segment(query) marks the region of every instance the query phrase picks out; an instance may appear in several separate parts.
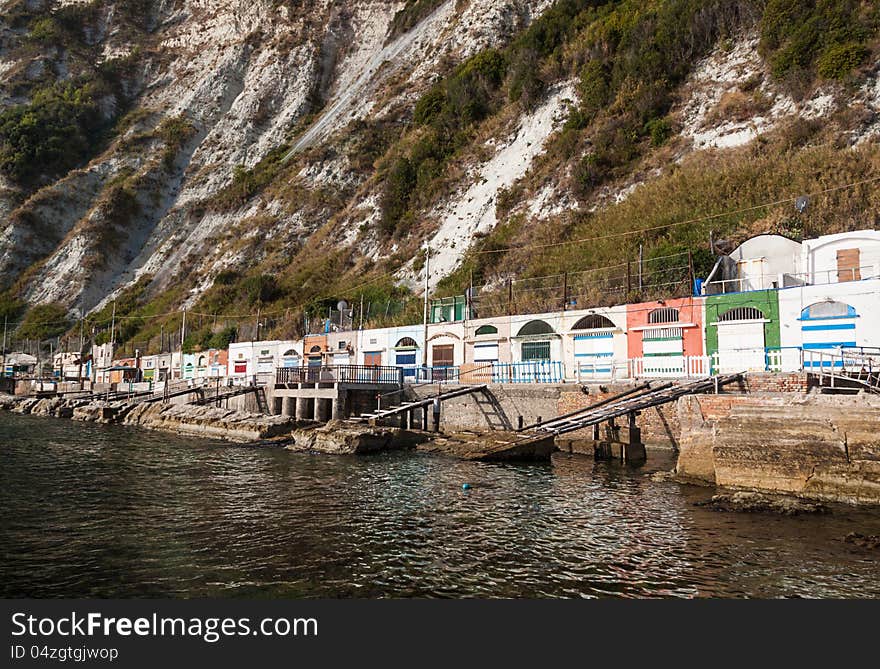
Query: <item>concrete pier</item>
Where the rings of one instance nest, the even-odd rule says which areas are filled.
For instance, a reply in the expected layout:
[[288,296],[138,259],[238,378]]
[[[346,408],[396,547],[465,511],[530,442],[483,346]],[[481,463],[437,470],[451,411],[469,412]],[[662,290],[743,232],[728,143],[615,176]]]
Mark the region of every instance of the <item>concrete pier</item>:
[[282,402],[279,413],[295,415],[298,420],[315,420],[321,422],[327,422],[331,420],[344,420],[353,416],[357,416],[375,409],[377,396],[398,389],[397,384],[314,381],[316,382],[276,383],[271,392],[276,399],[281,398]]

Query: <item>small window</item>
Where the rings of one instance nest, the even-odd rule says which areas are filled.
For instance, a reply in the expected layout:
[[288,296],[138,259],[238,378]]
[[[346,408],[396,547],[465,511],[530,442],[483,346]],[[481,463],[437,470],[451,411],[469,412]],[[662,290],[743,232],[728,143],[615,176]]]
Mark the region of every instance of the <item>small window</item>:
[[547,334],[551,334],[554,332],[551,326],[544,321],[538,320],[527,322],[519,331],[518,336],[526,336]]
[[596,329],[613,328],[615,327],[614,323],[607,318],[601,315],[594,314],[586,316],[578,321],[572,328],[574,330],[581,330]]
[[679,321],[679,310],[671,307],[666,307],[653,310],[649,313],[648,322],[652,324],[661,323],[674,323]]
[[851,306],[847,304],[833,301],[824,301],[809,306],[802,311],[801,318],[805,320],[812,319],[828,319],[854,317],[857,315],[856,310]]
[[397,342],[395,348],[417,348],[418,346],[415,340],[409,337],[404,337]]
[[339,341],[338,344],[338,350],[345,350],[347,347],[347,342],[343,341]]
[[837,251],[838,282],[856,281],[861,280],[860,267],[860,248],[853,248],[851,249],[842,249]]
[[765,318],[764,314],[759,310],[753,307],[737,307],[729,310],[720,315],[718,319],[719,322],[728,321],[755,320],[761,320]]
[[416,353],[398,353],[396,356],[396,365],[412,365],[416,364]]
[[293,349],[288,349],[283,355],[287,357],[288,356],[298,356],[298,353]]
[[312,346],[310,349],[310,353],[314,354],[316,353],[320,353],[321,351],[321,347],[319,346]]
[[682,328],[651,328],[643,331],[643,341],[681,340],[683,337],[683,332]]
[[550,341],[538,341],[536,342],[523,342],[522,347],[522,361],[537,361],[550,360]]
[[485,325],[478,328],[475,333],[477,335],[489,335],[498,333],[497,327],[490,325]]
[[432,362],[434,367],[452,367],[454,363],[454,345],[435,345],[432,349]]

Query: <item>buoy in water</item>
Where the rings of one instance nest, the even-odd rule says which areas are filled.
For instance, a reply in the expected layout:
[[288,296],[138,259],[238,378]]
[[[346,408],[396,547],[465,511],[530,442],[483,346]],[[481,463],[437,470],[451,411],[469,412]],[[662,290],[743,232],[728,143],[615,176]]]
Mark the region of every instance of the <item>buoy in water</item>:
[[465,490],[470,490],[472,486],[468,483],[464,483],[462,486],[462,489]]

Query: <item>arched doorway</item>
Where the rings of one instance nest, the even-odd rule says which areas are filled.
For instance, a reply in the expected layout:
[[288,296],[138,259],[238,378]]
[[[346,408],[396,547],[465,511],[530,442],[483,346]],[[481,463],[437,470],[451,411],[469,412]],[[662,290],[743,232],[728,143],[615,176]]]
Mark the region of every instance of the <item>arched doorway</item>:
[[614,341],[614,333],[619,330],[610,319],[600,314],[592,314],[583,317],[574,324],[571,331],[573,339],[574,360],[579,376],[584,375],[603,378],[611,375],[613,371]]
[[848,304],[829,299],[811,304],[802,310],[800,318],[801,324],[802,348],[804,352],[804,367],[837,366],[843,365],[842,361],[833,361],[827,356],[820,355],[838,349],[857,346],[856,325],[859,315],[854,307]]
[[717,370],[723,372],[746,371],[762,371],[766,370],[765,325],[768,321],[761,309],[751,306],[732,307],[720,314],[716,323],[718,338],[718,353]]

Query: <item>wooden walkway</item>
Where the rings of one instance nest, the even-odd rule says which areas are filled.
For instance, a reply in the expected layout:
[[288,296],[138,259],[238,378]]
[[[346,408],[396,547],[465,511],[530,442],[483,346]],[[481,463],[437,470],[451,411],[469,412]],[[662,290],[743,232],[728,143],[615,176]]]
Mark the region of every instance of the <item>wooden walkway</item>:
[[607,422],[624,415],[634,415],[646,409],[673,402],[684,396],[708,392],[742,379],[741,373],[704,379],[681,385],[676,385],[669,382],[653,388],[641,386],[615,397],[604,400],[594,405],[540,424],[530,426],[522,431],[549,432],[557,436]]

